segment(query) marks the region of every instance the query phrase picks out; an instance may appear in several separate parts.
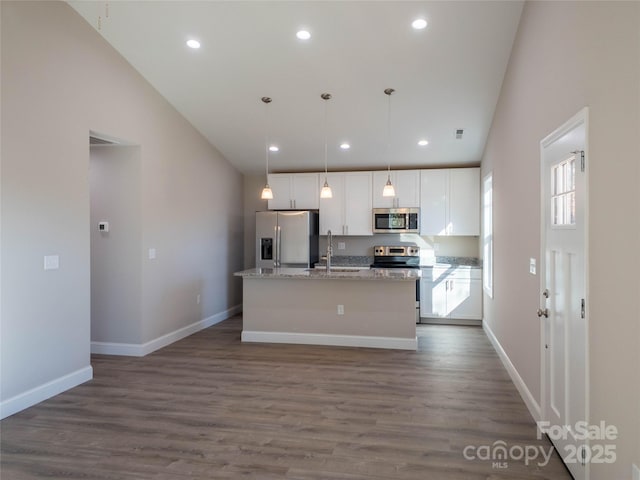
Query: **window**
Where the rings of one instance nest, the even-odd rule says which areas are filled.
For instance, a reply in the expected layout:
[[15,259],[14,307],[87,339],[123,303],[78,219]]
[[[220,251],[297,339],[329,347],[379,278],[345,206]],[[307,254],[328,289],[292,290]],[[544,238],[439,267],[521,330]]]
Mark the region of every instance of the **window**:
[[576,210],[575,201],[575,156],[571,156],[566,160],[552,167],[551,174],[552,195],[551,202],[551,222],[553,226],[571,226],[575,225],[575,214]]
[[483,179],[483,284],[485,292],[491,297],[493,297],[493,224],[492,219],[493,215],[492,184],[492,173],[490,173]]

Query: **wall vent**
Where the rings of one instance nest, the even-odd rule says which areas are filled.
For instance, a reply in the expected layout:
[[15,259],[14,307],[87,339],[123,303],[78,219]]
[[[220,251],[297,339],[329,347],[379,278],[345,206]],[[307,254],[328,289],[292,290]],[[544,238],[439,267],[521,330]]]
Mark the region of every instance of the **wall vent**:
[[456,129],[455,132],[455,138],[459,140],[460,139],[462,139],[464,131],[463,129]]

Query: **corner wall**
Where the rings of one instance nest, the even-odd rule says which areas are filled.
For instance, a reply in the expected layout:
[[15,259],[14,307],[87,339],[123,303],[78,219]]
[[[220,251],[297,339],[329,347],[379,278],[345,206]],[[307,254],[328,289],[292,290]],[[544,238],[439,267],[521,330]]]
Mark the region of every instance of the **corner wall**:
[[[1,69],[2,137],[1,220],[2,276],[0,339],[0,416],[5,416],[90,378],[90,314],[89,131],[102,132],[140,145],[140,221],[141,292],[140,341],[146,345],[159,339],[171,339],[202,321],[215,322],[234,312],[241,301],[241,280],[231,276],[243,267],[242,175],[233,167],[89,25],[64,2],[1,2]],[[60,259],[60,269],[43,271],[43,255],[55,255]],[[157,258],[148,260],[148,248],[156,248]]]
[[630,479],[632,462],[640,463],[640,384],[637,373],[640,368],[640,312],[638,304],[638,284],[640,232],[639,170],[640,96],[640,2],[526,2],[482,162],[482,176],[493,171],[494,237],[494,299],[484,296],[485,322],[492,330],[532,396],[540,404],[540,323],[535,313],[539,305],[539,277],[528,274],[528,259],[540,257],[539,141],[584,107],[589,106],[589,210],[590,374],[590,423],[595,424],[602,420],[617,426],[620,432],[616,445],[617,461],[612,464],[591,464],[591,479]]

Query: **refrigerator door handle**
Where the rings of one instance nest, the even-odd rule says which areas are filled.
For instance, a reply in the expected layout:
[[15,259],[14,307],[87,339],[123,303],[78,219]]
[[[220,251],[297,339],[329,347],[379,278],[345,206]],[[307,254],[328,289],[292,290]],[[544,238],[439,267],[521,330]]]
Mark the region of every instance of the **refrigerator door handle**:
[[280,268],[281,264],[281,227],[277,225],[276,230],[276,257],[275,266]]

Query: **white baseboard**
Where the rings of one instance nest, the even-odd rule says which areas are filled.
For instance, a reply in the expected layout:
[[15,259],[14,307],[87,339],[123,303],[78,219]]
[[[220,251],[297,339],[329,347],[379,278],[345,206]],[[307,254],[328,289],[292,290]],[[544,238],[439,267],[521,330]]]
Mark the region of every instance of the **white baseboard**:
[[91,354],[97,354],[135,356],[141,357],[173,343],[201,330],[221,322],[242,311],[242,305],[236,305],[224,311],[164,335],[148,342],[141,344],[115,343],[109,342],[91,342]]
[[502,362],[531,414],[536,422],[541,420],[541,410],[540,406],[533,396],[506,353],[487,323],[483,321],[482,325],[485,332]]
[[307,333],[273,332],[255,331],[248,331],[242,330],[242,342],[277,343],[340,346],[413,350],[417,349],[417,339],[393,337],[359,336],[351,335],[338,335]]
[[0,403],[0,419],[5,418],[74,387],[92,379],[93,377],[93,371],[91,365],[53,380],[44,384],[10,398]]

